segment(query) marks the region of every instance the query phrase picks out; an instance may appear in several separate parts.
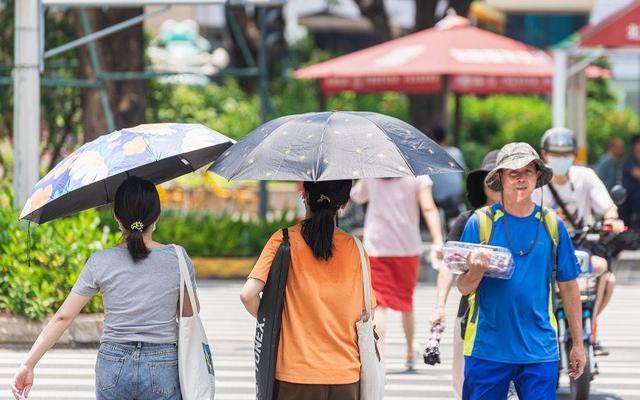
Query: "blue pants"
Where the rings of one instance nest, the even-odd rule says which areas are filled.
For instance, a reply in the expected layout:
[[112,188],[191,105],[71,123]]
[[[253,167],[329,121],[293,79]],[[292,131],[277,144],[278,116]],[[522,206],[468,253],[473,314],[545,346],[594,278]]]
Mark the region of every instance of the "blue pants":
[[146,400],[168,399],[173,400],[181,400],[181,395],[178,374],[178,359],[177,346],[173,344],[154,344],[138,342],[128,343],[115,343],[110,342],[101,344],[98,352],[96,366],[96,394],[97,400],[123,400],[127,399]]
[[463,392],[462,400],[499,400],[507,398],[510,381],[514,382],[520,400],[556,400],[556,385],[558,377],[558,365],[557,361],[531,364],[511,364],[484,360],[472,357],[465,357]]

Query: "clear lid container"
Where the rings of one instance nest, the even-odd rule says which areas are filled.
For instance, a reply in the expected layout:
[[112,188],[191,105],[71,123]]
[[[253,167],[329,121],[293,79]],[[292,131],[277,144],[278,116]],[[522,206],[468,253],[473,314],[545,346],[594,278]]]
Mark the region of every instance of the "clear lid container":
[[443,250],[444,262],[454,274],[462,274],[468,270],[466,262],[469,252],[476,251],[483,251],[491,254],[489,269],[485,272],[484,276],[489,277],[503,279],[510,279],[513,273],[514,267],[513,257],[509,249],[503,247],[450,241],[445,244]]

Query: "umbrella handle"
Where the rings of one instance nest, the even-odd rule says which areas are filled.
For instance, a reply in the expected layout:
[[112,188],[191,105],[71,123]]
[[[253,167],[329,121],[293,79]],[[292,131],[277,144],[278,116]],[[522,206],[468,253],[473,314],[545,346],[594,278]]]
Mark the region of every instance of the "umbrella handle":
[[28,221],[27,238],[27,252],[28,264],[29,270],[31,267],[30,246],[30,232],[31,220]]

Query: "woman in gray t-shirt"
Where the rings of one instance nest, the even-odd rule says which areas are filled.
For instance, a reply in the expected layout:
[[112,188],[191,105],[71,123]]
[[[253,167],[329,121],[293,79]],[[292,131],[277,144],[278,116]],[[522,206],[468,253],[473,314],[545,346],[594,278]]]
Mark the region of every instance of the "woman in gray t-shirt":
[[[116,192],[113,212],[125,239],[121,244],[92,254],[67,299],[40,334],[14,378],[13,393],[16,399],[27,395],[33,384],[33,371],[38,361],[54,345],[93,295],[102,292],[105,312],[104,330],[96,362],[96,399],[181,399],[178,376],[177,329],[180,277],[177,255],[173,246],[152,241],[152,234],[160,214],[160,202],[157,190],[151,182],[132,176],[123,182]],[[195,277],[192,263],[182,247],[177,248],[184,253],[192,284],[195,291]],[[189,300],[184,300],[184,316],[194,315]],[[200,307],[196,294],[196,304]]]

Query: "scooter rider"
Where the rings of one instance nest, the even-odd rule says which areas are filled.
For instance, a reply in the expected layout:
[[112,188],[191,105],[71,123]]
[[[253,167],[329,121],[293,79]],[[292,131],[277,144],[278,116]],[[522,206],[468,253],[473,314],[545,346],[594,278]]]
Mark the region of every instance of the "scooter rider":
[[[615,233],[624,231],[624,222],[618,218],[618,211],[604,184],[593,170],[587,167],[574,165],[577,151],[577,143],[572,131],[566,128],[551,128],[545,132],[541,141],[541,150],[544,161],[552,168],[554,176],[551,182],[540,192],[534,193],[533,200],[538,203],[543,200],[546,207],[553,208],[564,221],[569,231],[576,231],[593,224],[593,214],[604,216],[604,225],[610,225]],[[598,275],[602,274],[598,286],[597,298],[595,306],[595,317],[599,315],[610,301],[615,283],[615,277],[611,268],[611,260],[607,260],[607,251],[596,243],[592,244],[588,242],[585,247],[592,253],[591,261],[594,271]],[[600,355],[607,354],[601,349]]]

